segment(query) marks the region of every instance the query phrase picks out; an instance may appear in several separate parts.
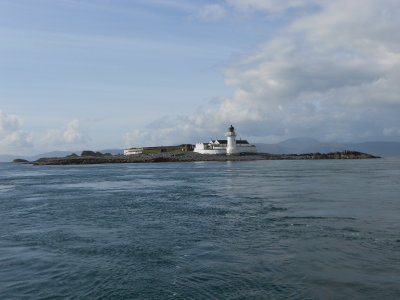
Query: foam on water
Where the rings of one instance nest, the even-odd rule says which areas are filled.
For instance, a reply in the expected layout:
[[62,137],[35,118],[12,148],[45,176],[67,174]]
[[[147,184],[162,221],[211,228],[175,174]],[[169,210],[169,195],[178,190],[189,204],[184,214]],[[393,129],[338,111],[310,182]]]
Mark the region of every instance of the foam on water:
[[0,193],[6,193],[15,188],[15,185],[5,184],[0,184]]

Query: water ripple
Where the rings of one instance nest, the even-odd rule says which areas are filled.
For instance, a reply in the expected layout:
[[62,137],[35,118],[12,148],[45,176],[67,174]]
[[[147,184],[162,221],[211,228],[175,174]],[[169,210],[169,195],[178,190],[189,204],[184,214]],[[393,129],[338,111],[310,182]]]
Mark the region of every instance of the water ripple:
[[230,163],[189,163],[137,164],[41,167],[34,170],[31,166],[10,164],[5,167],[0,177],[0,299],[324,299],[400,299],[399,279],[400,269],[399,257],[400,243],[398,228],[400,211],[398,178],[400,167],[400,158],[378,163],[366,160],[343,161],[273,161]]

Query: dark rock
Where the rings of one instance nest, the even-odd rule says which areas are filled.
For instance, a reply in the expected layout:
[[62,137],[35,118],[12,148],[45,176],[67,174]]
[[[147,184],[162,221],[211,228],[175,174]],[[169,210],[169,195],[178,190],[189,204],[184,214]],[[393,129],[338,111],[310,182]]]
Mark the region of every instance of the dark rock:
[[14,159],[13,162],[18,163],[27,163],[28,161],[28,160],[17,158],[19,159]]
[[93,156],[97,157],[102,156],[104,155],[100,152],[96,152],[87,150],[83,151],[82,150],[81,156]]
[[233,155],[215,155],[201,154],[193,152],[182,152],[178,153],[168,152],[156,152],[145,154],[139,154],[126,156],[122,155],[114,155],[103,154],[99,155],[98,152],[88,151],[83,151],[81,156],[71,156],[60,158],[42,158],[31,163],[37,165],[59,165],[82,164],[124,163],[138,163],[171,162],[183,162],[206,161],[243,161],[266,160],[299,160],[340,159],[357,159],[378,158],[380,157],[354,151],[345,150],[345,151],[326,153],[290,154],[280,154],[282,155],[264,153],[260,153]]

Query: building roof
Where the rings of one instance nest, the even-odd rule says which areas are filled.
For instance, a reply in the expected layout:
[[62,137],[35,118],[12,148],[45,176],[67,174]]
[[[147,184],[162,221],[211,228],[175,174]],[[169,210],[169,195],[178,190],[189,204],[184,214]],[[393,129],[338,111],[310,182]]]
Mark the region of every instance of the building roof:
[[236,144],[248,144],[250,143],[246,140],[238,140],[237,139]]
[[[227,144],[227,140],[212,140],[212,143],[214,144],[218,143],[216,144]],[[249,144],[250,143],[246,140],[236,140],[236,144],[240,144],[238,145],[243,144],[241,145],[245,144]]]
[[226,144],[227,144],[227,140],[221,140],[217,139],[217,140],[212,141],[213,143]]

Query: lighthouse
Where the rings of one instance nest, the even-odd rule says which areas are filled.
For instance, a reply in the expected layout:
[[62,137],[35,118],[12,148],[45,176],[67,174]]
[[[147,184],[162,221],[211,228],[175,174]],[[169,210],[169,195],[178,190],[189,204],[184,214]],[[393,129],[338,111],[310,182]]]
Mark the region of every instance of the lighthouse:
[[256,146],[251,144],[246,140],[239,139],[241,140],[236,141],[236,134],[233,126],[232,125],[228,128],[228,132],[224,135],[228,138],[226,140],[218,139],[212,140],[208,143],[197,143],[193,151],[197,153],[204,154],[224,154],[229,155],[243,153],[256,153],[257,151]]
[[229,128],[227,134],[226,132],[227,142],[227,146],[226,151],[227,155],[229,155],[238,153],[237,149],[236,140],[236,134],[234,130],[234,126],[233,128],[232,124]]

